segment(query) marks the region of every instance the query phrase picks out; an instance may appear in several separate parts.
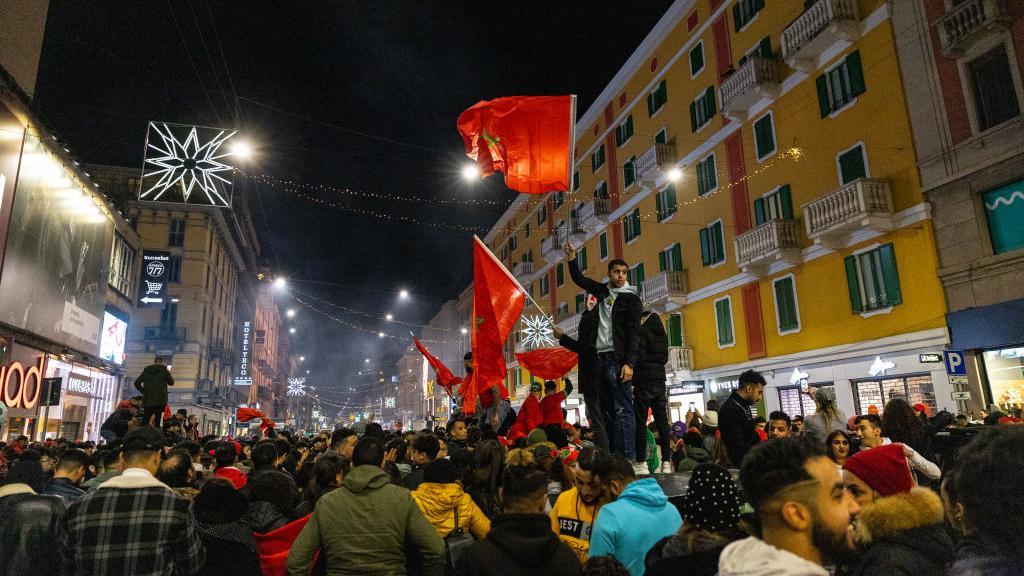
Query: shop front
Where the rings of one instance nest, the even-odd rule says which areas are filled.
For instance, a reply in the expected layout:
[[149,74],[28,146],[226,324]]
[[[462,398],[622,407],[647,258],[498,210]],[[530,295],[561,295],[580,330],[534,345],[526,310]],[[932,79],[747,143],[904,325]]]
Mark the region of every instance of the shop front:
[[60,378],[61,392],[59,405],[49,407],[49,412],[46,416],[46,438],[65,438],[71,441],[99,440],[99,430],[105,420],[113,410],[116,403],[119,386],[119,375],[87,365],[51,357],[46,368],[46,378]]
[[17,343],[10,342],[3,348],[2,363],[0,367],[0,399],[7,408],[5,421],[0,424],[0,438],[8,441],[22,435],[35,439],[39,423],[37,417],[42,393],[42,380],[46,368],[47,356],[43,351]]
[[670,422],[684,421],[687,412],[695,410],[702,414],[706,412],[705,393],[705,383],[701,381],[694,381],[690,380],[668,385],[666,389],[668,401]]
[[947,317],[950,328],[953,348],[965,350],[970,395],[969,409],[977,418],[981,409],[997,409],[1009,414],[1024,408],[1024,320],[1024,299],[950,313]]

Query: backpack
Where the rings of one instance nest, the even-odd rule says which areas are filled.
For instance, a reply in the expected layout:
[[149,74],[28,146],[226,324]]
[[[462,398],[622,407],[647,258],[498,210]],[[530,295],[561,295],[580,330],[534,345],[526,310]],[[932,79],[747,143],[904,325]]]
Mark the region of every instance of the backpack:
[[446,573],[449,576],[455,574],[455,566],[459,564],[469,547],[475,540],[473,536],[467,531],[459,527],[459,506],[457,502],[454,508],[455,528],[444,538],[447,562]]

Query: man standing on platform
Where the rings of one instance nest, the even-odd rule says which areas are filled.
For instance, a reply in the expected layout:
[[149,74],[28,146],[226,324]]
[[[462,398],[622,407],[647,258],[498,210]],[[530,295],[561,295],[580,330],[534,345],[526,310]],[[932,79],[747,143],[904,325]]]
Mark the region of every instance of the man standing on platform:
[[608,424],[601,406],[597,382],[597,355],[593,344],[596,340],[596,334],[598,326],[598,312],[596,308],[596,299],[587,294],[585,307],[581,312],[576,339],[564,333],[559,327],[555,326],[553,331],[561,346],[578,354],[578,390],[583,398],[588,422],[593,435],[593,444],[605,452],[609,452],[609,443]]
[[156,356],[153,364],[146,367],[134,382],[134,387],[142,393],[142,405],[144,410],[142,420],[144,424],[159,428],[164,410],[168,403],[168,393],[167,386],[174,386],[174,380],[162,356]]
[[641,317],[641,341],[634,379],[634,400],[636,419],[636,438],[637,460],[643,460],[647,451],[647,417],[650,410],[658,432],[658,446],[660,453],[661,468],[648,472],[672,473],[670,437],[666,391],[666,372],[665,367],[668,361],[668,338],[659,316],[650,310],[644,310]]
[[628,284],[627,277],[629,269],[627,263],[620,259],[612,259],[608,265],[609,282],[605,284],[585,277],[579,267],[576,250],[568,241],[564,248],[573,282],[579,287],[597,298],[598,326],[592,342],[584,342],[594,346],[597,354],[597,386],[603,411],[609,424],[612,451],[621,454],[634,463],[634,468],[642,471],[642,467],[637,462],[635,439],[636,435],[632,383],[640,339],[640,320],[642,305],[636,289]]

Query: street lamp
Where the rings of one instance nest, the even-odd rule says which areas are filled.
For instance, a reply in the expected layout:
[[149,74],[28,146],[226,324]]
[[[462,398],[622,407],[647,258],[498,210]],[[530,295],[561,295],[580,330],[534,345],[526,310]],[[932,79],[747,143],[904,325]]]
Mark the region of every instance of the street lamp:
[[286,313],[286,316],[289,318],[293,318],[296,314],[296,313],[295,309],[288,309]]
[[379,332],[378,335],[379,338],[383,338],[385,337],[385,333],[383,332]]
[[460,333],[464,335],[468,333],[468,331],[464,326],[462,329],[461,327]]
[[677,182],[681,180],[682,176],[682,171],[678,168],[673,168],[668,171],[667,175],[667,179],[671,182]]
[[404,300],[409,298],[409,293],[407,290],[403,289],[399,292],[399,297]]
[[294,334],[296,331],[297,330],[293,327],[289,328],[289,334]]
[[305,360],[305,356],[300,356],[299,359],[300,362],[304,362]]
[[480,179],[480,172],[478,168],[475,164],[467,164],[463,166],[461,171],[462,177],[467,181],[474,181]]
[[285,289],[287,285],[287,280],[283,277],[277,277],[274,281],[274,288],[281,290]]
[[248,141],[242,140],[235,140],[231,146],[231,153],[236,157],[242,160],[247,160],[251,158],[253,154],[253,150],[252,146]]
[[385,319],[388,321],[392,321],[393,319],[393,315],[389,313],[387,315],[386,313]]

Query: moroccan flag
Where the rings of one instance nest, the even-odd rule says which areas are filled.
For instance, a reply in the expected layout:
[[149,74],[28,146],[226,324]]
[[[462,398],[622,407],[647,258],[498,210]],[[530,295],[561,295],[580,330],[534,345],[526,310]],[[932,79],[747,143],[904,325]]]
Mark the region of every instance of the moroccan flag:
[[452,387],[456,384],[461,383],[462,380],[454,375],[440,360],[431,354],[428,350],[417,338],[413,337],[414,343],[417,348],[436,372],[438,383],[445,389],[449,396],[452,396]]
[[463,139],[467,156],[475,160],[483,178],[499,171],[505,174],[505,183],[511,189],[524,193],[535,194],[570,190],[569,179],[575,121],[575,96],[515,96],[480,102],[463,112],[456,123]]
[[502,384],[506,375],[506,364],[502,349],[504,344],[519,318],[525,305],[525,294],[514,278],[478,237],[474,236],[474,267],[473,298],[474,322],[472,334],[473,377],[467,377],[460,390],[463,397],[462,411],[466,414],[474,414],[478,392]]
[[577,354],[563,347],[537,348],[527,352],[515,354],[519,363],[533,375],[545,380],[557,380],[571,371],[578,361]]

